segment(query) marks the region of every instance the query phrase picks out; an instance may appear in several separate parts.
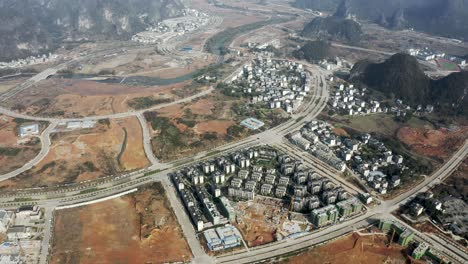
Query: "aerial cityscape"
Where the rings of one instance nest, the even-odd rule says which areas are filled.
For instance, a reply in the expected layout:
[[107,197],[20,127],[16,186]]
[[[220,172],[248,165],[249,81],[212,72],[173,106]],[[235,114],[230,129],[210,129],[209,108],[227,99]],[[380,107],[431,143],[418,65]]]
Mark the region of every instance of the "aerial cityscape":
[[321,264],[427,263],[468,264],[468,22],[468,0],[113,0],[17,0],[0,0],[1,35],[0,48],[0,264],[151,263],[240,264],[244,263]]

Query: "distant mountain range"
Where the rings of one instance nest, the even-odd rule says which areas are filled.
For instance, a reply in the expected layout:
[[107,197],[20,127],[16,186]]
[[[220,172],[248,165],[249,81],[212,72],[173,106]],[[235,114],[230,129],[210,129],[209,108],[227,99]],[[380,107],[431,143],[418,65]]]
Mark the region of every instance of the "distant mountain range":
[[468,72],[464,71],[451,74],[438,80],[434,80],[425,75],[418,62],[414,57],[407,54],[396,54],[381,63],[374,63],[367,61],[363,61],[356,63],[351,71],[350,78],[352,82],[356,82],[384,93],[386,95],[401,99],[413,105],[421,104],[424,105],[431,104],[445,110],[449,113],[458,114],[468,114]]
[[293,4],[297,7],[323,11],[334,12],[344,1],[346,9],[342,10],[341,14],[354,14],[359,19],[375,22],[387,27],[398,29],[409,27],[422,31],[438,35],[455,38],[468,39],[468,25],[467,21],[468,15],[468,0],[296,0]]
[[168,17],[177,16],[184,7],[183,0],[0,0],[0,51],[0,61],[6,61],[20,57],[23,57],[55,49],[65,40],[77,41],[82,40],[111,39],[128,39],[133,33],[144,30],[147,26]]

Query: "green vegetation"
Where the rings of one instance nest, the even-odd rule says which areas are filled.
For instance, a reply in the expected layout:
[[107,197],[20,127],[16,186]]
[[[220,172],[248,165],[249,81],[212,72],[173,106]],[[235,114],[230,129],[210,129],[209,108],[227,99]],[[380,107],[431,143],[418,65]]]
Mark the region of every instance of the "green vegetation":
[[317,41],[309,41],[302,47],[300,49],[293,52],[293,56],[299,59],[304,59],[310,62],[316,62],[321,60],[326,59],[330,56],[330,43],[323,41],[319,40]]
[[127,145],[128,134],[126,128],[124,128],[126,127],[122,128],[124,133],[124,137],[121,149],[117,156],[117,161],[120,167],[121,166],[122,166],[121,162],[121,158],[124,153],[126,149]]
[[231,110],[237,117],[237,121],[243,120],[249,117],[252,117],[265,122],[265,127],[261,128],[263,129],[276,126],[284,122],[290,118],[283,110],[273,109],[265,109],[262,105],[256,104],[250,104],[242,102],[232,104]]
[[183,148],[187,146],[183,136],[182,132],[173,124],[169,118],[165,117],[158,116],[158,114],[154,112],[145,112],[145,118],[151,123],[152,129],[159,132],[157,136],[153,140],[153,148],[158,158],[164,158],[173,155],[178,152]]
[[98,191],[104,189],[102,188],[92,188],[84,190],[81,191],[77,194],[75,195],[79,195],[86,194]]
[[16,198],[12,201],[15,202],[25,202],[37,200],[38,199],[33,199],[30,197],[23,197],[21,198]]
[[209,39],[208,40],[205,45],[205,49],[209,52],[213,54],[220,55],[225,55],[228,51],[227,47],[235,38],[237,36],[244,33],[255,30],[268,25],[282,23],[289,20],[282,18],[275,18],[265,21],[261,21],[249,24],[248,24],[233,28],[229,28],[223,31],[218,33]]
[[98,120],[98,123],[102,125],[107,125],[105,126],[110,127],[110,120],[107,118],[103,119]]
[[312,21],[305,26],[301,34],[303,36],[309,38],[331,38],[335,39],[342,40],[355,44],[360,42],[363,33],[360,25],[356,22],[352,20],[330,16],[325,18],[321,17],[314,18]]
[[128,102],[128,105],[134,109],[138,110],[143,109],[149,108],[153,106],[165,103],[168,103],[173,101],[173,99],[167,98],[159,98],[157,99],[151,96],[147,96],[149,97],[140,97],[134,98]]
[[82,164],[82,169],[83,167],[86,171],[93,172],[98,170],[95,166],[91,161],[87,161]]
[[360,83],[382,93],[391,98],[399,98],[414,106],[419,104],[426,105],[438,105],[437,110],[445,114],[454,115],[466,115],[468,112],[468,98],[465,94],[466,86],[468,82],[468,72],[453,73],[443,78],[436,80],[430,79],[424,72],[420,66],[416,58],[407,54],[396,54],[381,63],[371,63],[367,61],[362,61],[355,64],[351,72],[353,82]]
[[0,156],[8,156],[13,157],[18,155],[21,151],[21,149],[19,148],[8,148],[0,147]]
[[47,163],[41,167],[42,168],[38,170],[37,173],[38,174],[42,173],[46,171],[48,169],[54,168],[57,164],[55,161],[50,161],[52,162]]

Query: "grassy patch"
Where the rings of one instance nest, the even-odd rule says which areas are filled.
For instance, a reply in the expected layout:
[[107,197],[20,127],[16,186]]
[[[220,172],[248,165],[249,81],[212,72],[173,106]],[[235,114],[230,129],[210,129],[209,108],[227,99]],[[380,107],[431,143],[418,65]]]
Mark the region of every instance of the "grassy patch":
[[151,96],[147,96],[149,97],[138,97],[133,99],[128,102],[128,105],[132,108],[137,110],[149,108],[153,106],[165,103],[168,103],[173,101],[173,99],[167,98],[161,98],[157,99]]
[[205,49],[209,52],[218,55],[225,55],[228,51],[227,47],[235,38],[237,36],[244,33],[255,30],[268,25],[282,23],[288,21],[288,19],[280,18],[275,18],[265,21],[261,21],[249,24],[248,24],[233,28],[229,28],[223,31],[218,33],[209,39],[208,40],[205,45]]
[[17,148],[6,148],[0,147],[0,156],[8,156],[13,157],[18,155],[21,151],[21,149]]

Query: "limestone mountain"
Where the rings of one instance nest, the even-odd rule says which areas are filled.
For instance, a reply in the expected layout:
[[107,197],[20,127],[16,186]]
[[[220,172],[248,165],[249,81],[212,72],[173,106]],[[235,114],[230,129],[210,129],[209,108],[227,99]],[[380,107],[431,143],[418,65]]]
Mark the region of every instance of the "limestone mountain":
[[[347,0],[346,7],[347,12],[354,14],[359,19],[375,22],[388,20],[389,24],[392,28],[411,27],[417,30],[448,37],[468,39],[468,23],[465,21],[468,16],[468,0]],[[343,0],[296,0],[293,4],[297,7],[323,11],[334,12],[339,7],[343,5]],[[384,15],[385,20],[381,19]]]
[[58,47],[64,40],[73,41],[107,39],[127,39],[134,33],[142,30],[148,26],[165,18],[177,16],[184,7],[183,0],[0,0],[0,34],[3,38],[0,38],[0,62],[52,50]]
[[352,81],[384,93],[389,96],[402,99],[407,102],[414,105],[421,104],[425,105],[430,104],[438,106],[445,109],[449,109],[451,113],[464,114],[468,114],[468,72],[464,71],[451,74],[443,78],[435,80],[428,77],[421,68],[416,58],[407,54],[395,54],[384,62],[378,63],[363,61],[356,63],[351,71],[350,79]]

